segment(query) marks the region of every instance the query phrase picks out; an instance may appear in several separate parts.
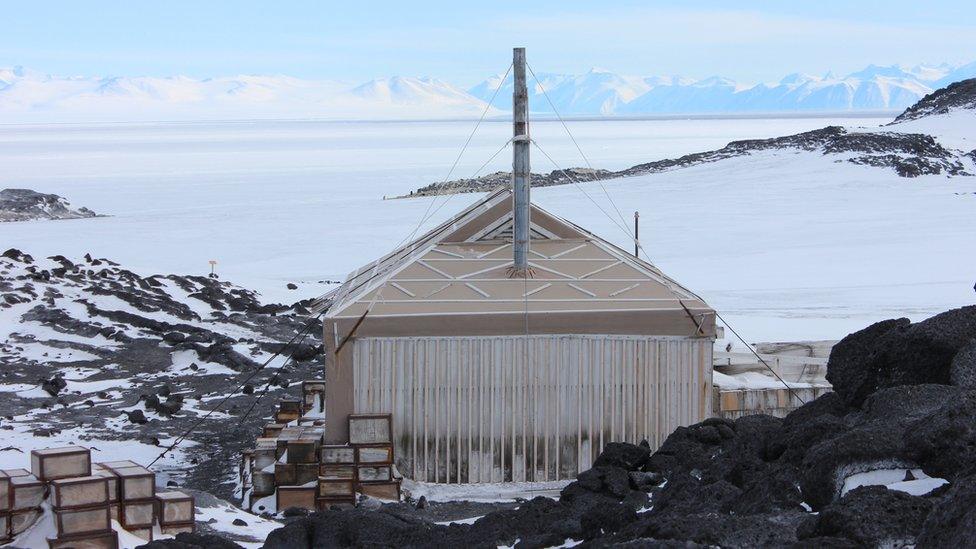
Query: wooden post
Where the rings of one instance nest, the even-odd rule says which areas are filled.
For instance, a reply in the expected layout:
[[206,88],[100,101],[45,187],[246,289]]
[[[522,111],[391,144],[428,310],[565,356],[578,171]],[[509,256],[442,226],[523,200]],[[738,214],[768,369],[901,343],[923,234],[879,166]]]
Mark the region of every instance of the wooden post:
[[513,204],[514,221],[513,225],[514,275],[528,276],[528,265],[527,256],[529,247],[530,229],[530,147],[528,120],[528,98],[526,82],[526,59],[525,48],[514,48],[513,56],[514,76],[513,109]]

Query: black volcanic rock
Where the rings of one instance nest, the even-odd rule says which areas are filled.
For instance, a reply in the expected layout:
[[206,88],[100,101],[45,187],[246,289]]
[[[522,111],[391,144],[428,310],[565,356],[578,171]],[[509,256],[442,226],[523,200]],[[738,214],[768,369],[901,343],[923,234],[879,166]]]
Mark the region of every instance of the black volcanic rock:
[[976,109],[976,79],[968,79],[950,84],[946,87],[937,90],[925,96],[915,104],[907,109],[895,119],[894,123],[902,122],[940,114],[945,114],[954,109]]

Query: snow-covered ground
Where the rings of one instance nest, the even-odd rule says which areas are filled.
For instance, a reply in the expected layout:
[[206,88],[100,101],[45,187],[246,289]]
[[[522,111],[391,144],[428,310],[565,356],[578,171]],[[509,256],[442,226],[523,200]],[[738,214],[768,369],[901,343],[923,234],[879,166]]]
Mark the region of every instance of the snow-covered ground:
[[[468,122],[351,123],[241,121],[228,123],[0,126],[0,187],[25,187],[66,197],[112,218],[0,224],[0,247],[18,247],[36,256],[92,254],[111,258],[141,273],[206,273],[213,258],[223,279],[261,291],[268,301],[291,301],[323,293],[350,270],[381,255],[407,236],[434,200],[429,227],[478,198],[470,195],[404,200],[382,200],[443,178],[472,125]],[[642,244],[661,268],[703,296],[751,341],[836,339],[875,320],[895,316],[919,319],[975,300],[976,258],[971,252],[976,223],[976,178],[931,176],[905,180],[887,169],[853,165],[806,152],[767,152],[701,166],[604,183],[629,225],[634,210],[640,210]],[[720,147],[732,139],[779,136],[829,125],[876,126],[888,119],[812,119],[580,121],[569,123],[594,166],[619,169],[638,163]],[[533,201],[630,249],[627,236],[575,186],[533,189]],[[508,138],[508,123],[491,122],[475,138],[453,177],[470,175]],[[557,123],[535,123],[534,138],[564,167],[583,164]],[[617,215],[599,184],[582,187],[605,209]],[[534,150],[533,169],[547,172],[554,167]],[[485,170],[504,169],[510,160],[504,152]],[[298,282],[299,290],[286,290],[287,282]]]

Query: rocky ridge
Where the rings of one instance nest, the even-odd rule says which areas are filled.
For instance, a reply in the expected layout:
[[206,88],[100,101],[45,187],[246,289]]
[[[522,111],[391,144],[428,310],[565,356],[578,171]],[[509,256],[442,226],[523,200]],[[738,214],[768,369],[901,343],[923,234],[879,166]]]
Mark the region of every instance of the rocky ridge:
[[[74,260],[61,256],[39,259],[13,248],[0,255],[0,319],[0,440],[10,436],[50,437],[54,446],[64,437],[97,447],[100,440],[130,440],[135,444],[164,447],[228,395],[228,401],[199,427],[181,448],[182,463],[170,475],[184,486],[204,490],[229,499],[233,494],[232,474],[241,451],[270,414],[277,400],[288,394],[288,385],[321,375],[321,323],[310,318],[303,302],[288,306],[262,304],[255,293],[208,277],[168,275],[141,276],[107,259],[87,256]],[[264,370],[261,366],[311,321],[313,325],[303,344],[290,347]],[[258,371],[240,391],[236,391],[243,379]],[[245,411],[266,391],[246,419]]]
[[8,189],[0,190],[0,222],[9,221],[26,221],[46,219],[73,219],[99,217],[96,213],[85,207],[73,209],[68,201],[64,198],[54,194],[44,194],[28,189]]
[[[910,178],[925,175],[972,176],[976,160],[976,151],[965,152],[945,147],[929,134],[887,131],[853,131],[837,125],[777,138],[733,141],[720,149],[690,154],[674,159],[667,159],[641,164],[619,171],[574,168],[532,175],[532,186],[548,186],[651,174],[765,152],[800,151],[818,153],[835,161],[892,169],[898,176]],[[954,109],[976,109],[976,78],[952,84],[928,95],[896,118],[894,123],[946,113]],[[481,177],[431,184],[411,192],[407,197],[470,192],[485,192],[510,183],[511,172],[498,172]]]

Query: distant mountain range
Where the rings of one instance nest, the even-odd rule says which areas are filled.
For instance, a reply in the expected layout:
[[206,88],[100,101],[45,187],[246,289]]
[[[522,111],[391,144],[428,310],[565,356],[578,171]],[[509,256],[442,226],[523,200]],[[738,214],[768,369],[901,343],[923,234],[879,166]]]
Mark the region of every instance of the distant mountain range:
[[[185,120],[242,118],[306,118],[389,119],[470,117],[479,115],[497,89],[491,115],[501,115],[511,108],[511,78],[492,77],[467,90],[439,79],[396,76],[363,83],[306,80],[284,76],[241,76],[200,79],[185,77],[119,77],[55,76],[18,68],[0,69],[0,123],[151,120]],[[582,116],[631,116],[673,114],[901,110],[948,83],[976,76],[976,62],[956,67],[922,65],[910,68],[872,66],[845,76],[792,74],[775,83],[743,84],[727,78],[714,77],[698,80],[676,76],[637,78],[595,68],[582,75],[539,73],[537,82],[530,78],[530,110],[541,114],[552,113],[554,106],[562,114]]]

